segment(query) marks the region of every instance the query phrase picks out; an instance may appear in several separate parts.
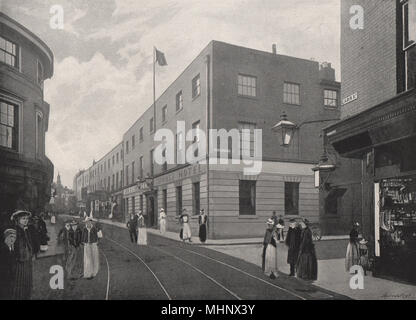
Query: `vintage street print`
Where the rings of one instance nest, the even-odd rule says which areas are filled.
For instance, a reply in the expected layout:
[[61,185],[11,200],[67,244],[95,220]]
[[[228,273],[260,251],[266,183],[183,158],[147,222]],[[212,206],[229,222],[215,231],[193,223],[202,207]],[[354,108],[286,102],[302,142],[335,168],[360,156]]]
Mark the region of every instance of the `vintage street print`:
[[35,0],[0,0],[0,300],[136,300],[162,303],[157,312],[160,318],[190,318],[229,315],[255,316],[261,309],[261,300],[416,300],[416,0]]

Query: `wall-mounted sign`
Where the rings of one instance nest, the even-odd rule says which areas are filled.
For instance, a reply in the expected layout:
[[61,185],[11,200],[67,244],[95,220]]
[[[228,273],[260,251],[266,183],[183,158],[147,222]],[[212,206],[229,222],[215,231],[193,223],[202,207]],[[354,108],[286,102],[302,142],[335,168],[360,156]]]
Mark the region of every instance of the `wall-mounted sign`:
[[358,99],[358,93],[356,92],[346,97],[342,100],[342,104],[345,105],[353,101]]
[[201,174],[205,172],[205,166],[201,166],[200,164],[196,164],[191,166],[186,167],[165,175],[161,176],[158,177],[154,179],[154,183],[156,186],[181,180],[187,178]]
[[133,185],[133,186],[127,188],[123,190],[123,195],[125,196],[133,193],[137,193],[138,192],[138,188],[137,185]]

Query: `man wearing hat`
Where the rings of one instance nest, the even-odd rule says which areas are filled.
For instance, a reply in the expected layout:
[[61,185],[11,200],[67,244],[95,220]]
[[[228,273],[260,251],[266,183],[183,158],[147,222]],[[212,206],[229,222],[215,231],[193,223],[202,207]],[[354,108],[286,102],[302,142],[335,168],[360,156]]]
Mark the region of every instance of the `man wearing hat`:
[[290,219],[289,224],[289,228],[286,236],[285,243],[288,248],[288,251],[287,262],[290,266],[290,276],[295,276],[295,268],[299,252],[300,241],[301,235],[301,231],[297,224],[295,219]]
[[6,229],[3,234],[3,237],[0,237],[3,240],[0,244],[0,300],[12,299],[11,293],[12,283],[13,283],[16,266],[16,259],[15,255],[14,246],[16,239],[16,229]]
[[127,223],[127,227],[129,231],[130,238],[132,243],[137,243],[138,237],[138,232],[137,228],[138,222],[138,217],[133,211],[130,215],[130,218],[128,222]]
[[33,226],[28,224],[31,213],[27,211],[19,210],[12,214],[11,219],[14,223],[16,227],[16,240],[14,244],[14,249],[16,260],[16,265],[14,281],[11,292],[12,298],[19,300],[26,300],[30,299],[33,285],[33,271],[32,260],[39,251],[40,247],[38,238]]

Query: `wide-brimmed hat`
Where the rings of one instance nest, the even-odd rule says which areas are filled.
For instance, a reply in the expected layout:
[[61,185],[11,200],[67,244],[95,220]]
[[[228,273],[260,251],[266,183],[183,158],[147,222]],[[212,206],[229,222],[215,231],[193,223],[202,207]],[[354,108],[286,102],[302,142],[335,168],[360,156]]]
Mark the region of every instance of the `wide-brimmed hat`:
[[296,223],[296,219],[292,218],[289,220],[289,223]]
[[12,235],[16,235],[16,230],[14,229],[8,228],[10,229],[6,229],[3,233],[4,234],[4,238],[5,240],[8,236]]
[[12,221],[17,219],[23,216],[27,216],[31,217],[32,214],[28,211],[22,210],[18,210],[16,211],[12,214],[10,219],[12,220]]
[[270,217],[266,222],[267,225],[274,225],[274,222]]
[[161,207],[160,212],[164,212],[164,208],[162,208]]

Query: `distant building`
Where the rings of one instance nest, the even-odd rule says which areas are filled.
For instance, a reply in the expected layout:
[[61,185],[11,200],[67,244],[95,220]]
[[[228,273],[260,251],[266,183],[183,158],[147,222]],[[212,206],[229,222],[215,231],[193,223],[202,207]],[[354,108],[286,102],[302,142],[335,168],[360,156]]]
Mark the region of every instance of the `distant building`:
[[[322,128],[331,122],[309,122],[313,120],[339,119],[339,95],[340,83],[335,81],[335,71],[328,62],[321,65],[317,62],[232,45],[213,40],[192,62],[156,101],[156,112],[151,106],[125,133],[121,144],[115,148],[124,155],[117,167],[113,167],[114,151],[90,168],[98,172],[97,182],[111,189],[115,169],[115,181],[120,181],[122,196],[121,209],[126,220],[129,213],[143,211],[149,226],[157,226],[158,210],[163,207],[168,214],[168,228],[173,231],[180,230],[176,220],[184,207],[192,215],[191,226],[196,233],[198,223],[196,216],[202,208],[209,214],[209,238],[258,237],[264,233],[264,223],[274,210],[288,218],[299,216],[306,217],[316,223],[319,219],[319,192],[314,187],[313,167],[322,153],[322,139],[320,135]],[[214,164],[211,158],[209,166],[200,161],[193,164],[186,162],[183,153],[198,137],[186,139],[186,134],[189,130],[198,128],[205,132],[209,129],[235,129],[241,133],[243,129],[251,130],[247,141],[237,140],[242,147],[247,142],[249,155],[254,157],[254,129],[262,129],[262,168],[258,175],[244,174],[244,164]],[[175,136],[175,164],[157,164],[154,159],[155,149],[160,143],[154,141],[155,132],[161,128],[171,129]],[[299,126],[289,147],[280,146],[278,137],[271,129],[279,120],[284,111],[288,118]],[[233,152],[231,143],[222,155],[215,154],[215,159],[222,157],[226,162]],[[205,150],[197,150],[194,154],[202,159],[208,158]],[[106,162],[111,168],[109,174],[105,174]],[[178,121],[184,121],[184,127],[180,129]],[[223,148],[215,142],[214,147],[219,149]]]
[[50,105],[44,101],[43,92],[43,81],[53,76],[53,54],[47,45],[39,38],[29,30],[0,11],[0,168],[0,211],[2,215],[16,209],[25,209],[33,211],[41,211],[48,202],[51,194],[50,189],[53,177],[53,164],[45,155],[45,134],[48,130]]

